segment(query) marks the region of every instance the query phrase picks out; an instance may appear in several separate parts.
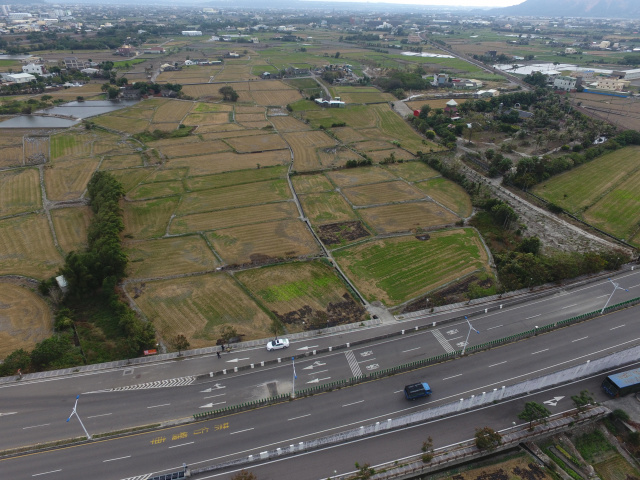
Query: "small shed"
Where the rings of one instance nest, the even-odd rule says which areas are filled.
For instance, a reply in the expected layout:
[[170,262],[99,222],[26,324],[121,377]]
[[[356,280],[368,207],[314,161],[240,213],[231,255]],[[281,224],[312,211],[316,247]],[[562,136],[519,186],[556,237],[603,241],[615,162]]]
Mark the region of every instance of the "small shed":
[[62,275],[55,277],[58,286],[64,295],[68,290],[68,284],[66,278]]

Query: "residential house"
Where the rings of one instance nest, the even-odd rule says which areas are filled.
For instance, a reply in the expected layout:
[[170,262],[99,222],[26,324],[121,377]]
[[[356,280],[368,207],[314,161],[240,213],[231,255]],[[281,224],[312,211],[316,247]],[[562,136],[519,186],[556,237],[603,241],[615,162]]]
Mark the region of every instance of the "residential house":
[[629,85],[631,83],[627,80],[623,80],[615,78],[602,78],[597,81],[596,85],[598,89],[600,89],[620,92],[625,90]]
[[40,64],[29,63],[29,64],[22,66],[22,72],[24,73],[41,75],[46,74],[46,68],[44,65]]
[[573,91],[582,84],[582,77],[562,76],[557,76],[554,80],[553,86],[556,89],[567,91]]
[[36,80],[36,77],[34,75],[27,73],[13,73],[5,76],[8,81],[20,84],[24,83],[28,83],[33,80]]
[[458,112],[457,108],[459,104],[454,100],[452,99],[447,102],[443,111],[451,117],[457,116]]

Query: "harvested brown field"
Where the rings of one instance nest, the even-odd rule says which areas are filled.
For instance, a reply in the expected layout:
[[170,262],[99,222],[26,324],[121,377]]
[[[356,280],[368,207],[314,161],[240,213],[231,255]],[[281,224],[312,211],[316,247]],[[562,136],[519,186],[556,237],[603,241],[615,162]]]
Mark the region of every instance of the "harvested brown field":
[[160,147],[160,149],[163,154],[170,158],[195,156],[212,154],[218,152],[228,151],[230,146],[219,140],[215,140],[213,141],[209,141],[197,143],[181,144]]
[[305,131],[310,130],[310,127],[306,124],[292,117],[288,116],[273,116],[268,118],[273,124],[275,129],[279,132],[294,132]]
[[129,118],[112,114],[96,116],[92,121],[98,125],[121,132],[131,133],[130,134],[142,132],[148,128],[150,124],[148,120],[144,119]]
[[55,162],[51,168],[46,168],[44,175],[45,185],[48,199],[57,201],[79,199],[85,190],[91,176],[96,170],[99,164],[99,159],[86,158],[84,159],[60,160]]
[[[439,98],[437,99],[431,99],[417,100],[409,102],[405,102],[408,107],[412,110],[420,110],[423,105],[429,105],[432,110],[439,109],[443,109],[446,107],[446,103],[452,99],[450,98]],[[462,98],[456,98],[455,101],[459,104],[465,103],[466,99]]]
[[162,123],[169,122],[173,123],[177,122],[181,122],[184,117],[190,112],[194,105],[194,102],[182,100],[172,100],[157,108],[152,120],[153,123]]
[[179,201],[178,197],[167,197],[159,199],[135,202],[125,202],[123,207],[125,228],[124,234],[129,235],[136,239],[155,238],[163,236],[165,233],[171,217],[178,205]]
[[369,152],[379,150],[389,150],[394,148],[393,144],[387,141],[383,140],[368,140],[370,141],[359,142],[354,144],[352,147],[360,151]]
[[223,136],[230,133],[240,131],[245,131],[245,127],[235,123],[222,123],[220,124],[214,124],[202,125],[197,128],[197,133],[200,134],[210,135],[213,134],[219,134]]
[[413,162],[408,162],[385,165],[384,168],[393,174],[409,182],[414,182],[440,176],[441,174],[424,163],[420,161],[415,161]]
[[358,206],[372,205],[413,200],[417,200],[425,197],[424,193],[403,181],[397,180],[394,181],[343,188],[342,192],[351,203]]
[[396,160],[412,160],[416,157],[405,150],[398,148],[392,148],[394,149],[374,151],[367,152],[367,155],[371,158],[374,163],[379,163],[386,159],[391,158],[392,154]]
[[248,129],[236,124],[229,124],[228,127],[237,127],[229,130],[227,130],[207,133],[202,135],[204,140],[223,139],[236,138],[248,136],[252,136],[257,133],[253,130]]
[[106,154],[113,155],[124,155],[133,154],[139,145],[136,141],[135,145],[131,140],[124,139],[118,135],[112,134],[107,134],[105,138],[94,141],[92,149],[92,155],[97,156]]
[[291,159],[289,150],[280,150],[250,154],[238,154],[234,152],[226,152],[217,154],[212,158],[205,156],[169,160],[167,163],[170,168],[183,167],[188,167],[190,176],[204,175],[255,168],[259,165],[263,167],[289,164]]
[[374,166],[370,167],[365,167],[328,172],[326,174],[333,183],[342,188],[347,187],[372,183],[377,183],[396,179],[395,175],[382,168]]
[[365,221],[369,225],[379,234],[413,231],[417,229],[423,229],[452,224],[459,220],[459,218],[432,202],[416,202],[412,203],[389,205],[377,207],[359,209],[358,213]]
[[186,116],[182,122],[185,125],[190,126],[215,125],[223,124],[228,123],[230,119],[228,112],[219,112],[217,113],[192,113]]
[[149,167],[145,168],[136,168],[120,170],[113,170],[109,172],[123,185],[125,193],[128,193],[155,171],[155,167]]
[[38,279],[49,279],[63,263],[63,258],[55,247],[48,221],[44,214],[29,214],[27,215],[0,220],[0,275],[22,275]]
[[271,130],[272,126],[270,122],[266,120],[262,120],[264,121],[254,122],[246,122],[242,124],[242,125],[248,129],[259,130]]
[[[269,335],[269,327],[271,320],[238,285],[233,278],[223,273],[149,282],[143,284],[131,283],[127,285],[127,290],[147,317],[151,320],[160,336],[166,340],[181,334],[186,336],[192,348],[198,348],[214,345],[219,337],[222,325],[227,325],[232,327],[247,340],[255,338],[263,338]],[[235,299],[230,303],[229,298]]]
[[254,91],[250,92],[250,98],[259,105],[270,106],[283,106],[301,99],[302,95],[296,90],[290,89],[291,90],[273,91]]
[[234,207],[246,206],[272,202],[277,202],[291,198],[291,193],[287,182],[283,179],[272,180],[243,185],[238,185],[190,193],[183,196],[181,203],[178,209],[177,213],[182,215],[185,214],[202,212],[211,210],[217,206]]
[[184,187],[181,180],[172,180],[174,181],[161,182],[145,183],[139,185],[129,192],[127,193],[126,198],[130,200],[144,200],[163,197],[179,195],[184,192]]
[[189,169],[183,168],[167,169],[161,168],[148,175],[144,182],[157,182],[174,180],[186,178]]
[[264,110],[260,113],[245,113],[247,114],[239,113],[235,113],[235,121],[239,123],[243,124],[247,122],[256,122],[265,121],[266,117],[265,116]]
[[360,142],[368,139],[358,131],[350,127],[341,127],[332,129],[332,130],[341,142],[346,144],[354,142]]
[[318,261],[302,263],[298,262],[242,271],[237,273],[236,277],[266,308],[274,313],[286,327],[288,332],[296,332],[316,328],[327,327],[327,322],[331,325],[360,322],[365,319],[366,312],[362,306],[354,300],[332,268]]
[[295,203],[290,201],[286,201],[261,205],[227,209],[176,217],[172,221],[170,229],[170,234],[178,234],[213,230],[236,226],[290,219],[296,219],[299,215]]
[[362,161],[363,157],[357,153],[346,147],[342,146],[331,146],[333,147],[321,148],[316,151],[316,152],[321,164],[325,168],[340,167],[344,167],[349,160]]
[[454,212],[458,215],[463,218],[469,217],[472,212],[472,205],[470,196],[462,187],[452,181],[442,177],[437,177],[414,185],[423,191],[434,200]]
[[302,135],[295,133],[287,133],[282,135],[293,151],[294,159],[294,168],[298,171],[304,171],[315,170],[321,168],[318,156],[316,153],[316,149],[324,147],[331,147],[335,145],[335,141],[323,132],[319,131],[311,131]]
[[[50,141],[50,136],[30,135],[25,137],[23,142],[24,148],[24,158],[25,164],[41,164],[49,161]],[[1,148],[0,152],[2,152]]]
[[361,221],[349,221],[345,222],[321,225],[317,228],[319,239],[326,245],[347,244],[370,236],[370,234],[364,226]]
[[287,169],[283,166],[272,167],[238,171],[212,175],[193,177],[188,178],[186,184],[188,189],[192,191],[203,190],[213,188],[219,188],[234,185],[246,184],[280,178],[286,178],[287,174]]
[[244,65],[225,63],[225,67],[220,73],[216,74],[215,79],[216,82],[230,81],[235,83],[231,84],[238,93],[242,91],[248,91],[249,86],[248,83],[240,83],[239,81],[258,78],[251,73],[251,65]]
[[350,220],[358,220],[357,216],[346,200],[337,192],[320,193],[308,194],[299,196],[302,207],[306,217],[308,217],[312,224],[319,225],[330,223],[342,222]]
[[[64,133],[53,135],[51,138],[51,159],[54,160],[61,157],[65,157],[65,159],[71,156],[86,156],[91,155],[91,149],[94,138],[91,134],[84,134],[77,131],[73,133]],[[96,119],[102,118],[103,116],[96,117]]]
[[178,129],[180,127],[180,123],[178,122],[165,122],[161,123],[152,123],[148,126],[148,130],[152,131],[159,130],[165,132],[171,132]]
[[334,187],[324,174],[315,174],[311,175],[300,175],[292,176],[291,179],[294,189],[298,194],[317,193],[334,190]]
[[208,271],[213,271],[220,263],[212,252],[203,238],[198,235],[130,242],[125,242],[125,251],[129,258],[127,275],[130,279],[153,278]]
[[162,147],[171,147],[177,145],[184,145],[188,144],[199,143],[203,141],[196,135],[191,135],[191,136],[176,138],[171,138],[152,141],[147,143],[148,146],[158,149],[162,150]]
[[39,171],[35,168],[19,169],[0,171],[0,217],[3,217],[25,212],[36,210],[42,206],[41,192],[39,178]]
[[24,165],[23,158],[23,149],[22,145],[16,145],[14,146],[3,146],[0,149],[0,167],[19,166]]
[[267,134],[263,135],[258,135],[243,137],[229,138],[224,140],[239,153],[250,153],[274,150],[279,150],[286,149],[287,145],[280,135],[274,134]]
[[88,206],[78,207],[54,209],[50,211],[57,239],[61,249],[66,253],[73,251],[79,251],[87,247],[87,231],[89,224],[91,215],[91,211]]
[[269,91],[273,92],[278,91],[297,90],[283,82],[279,80],[263,80],[259,82],[252,82],[248,83],[249,90],[254,91]]
[[220,256],[229,264],[263,263],[278,258],[293,258],[311,255],[316,255],[320,253],[320,249],[304,222],[297,220],[287,220],[283,221],[243,226],[219,230],[206,234]]
[[222,85],[216,84],[200,84],[196,85],[183,85],[182,92],[187,95],[197,99],[201,99],[205,98],[209,100],[222,100],[222,95],[218,92]]
[[2,308],[2,315],[0,315],[0,359],[3,359],[12,352],[21,348],[29,351],[33,349],[37,343],[51,336],[53,332],[53,315],[47,303],[35,293],[28,288],[8,283],[0,283],[0,308]]
[[100,165],[100,170],[124,169],[134,167],[138,167],[143,165],[142,157],[138,154],[132,154],[130,155],[120,155],[105,157]]

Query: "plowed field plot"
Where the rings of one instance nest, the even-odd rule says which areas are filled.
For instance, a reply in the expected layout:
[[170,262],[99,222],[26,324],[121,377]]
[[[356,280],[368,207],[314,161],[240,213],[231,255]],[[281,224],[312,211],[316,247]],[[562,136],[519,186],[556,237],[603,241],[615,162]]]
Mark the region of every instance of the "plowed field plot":
[[370,234],[360,221],[351,221],[345,222],[322,225],[317,228],[319,238],[326,245],[347,244],[360,239],[370,236]]
[[266,106],[283,106],[301,99],[302,97],[298,91],[291,89],[290,90],[274,91],[254,91],[250,92],[250,97],[256,104]]
[[396,176],[410,182],[414,182],[440,176],[440,173],[430,167],[424,163],[419,161],[412,162],[406,162],[402,163],[385,165],[383,168],[387,170]]
[[235,121],[239,123],[243,124],[247,122],[254,122],[265,121],[266,117],[264,111],[260,113],[249,113],[245,114],[236,112],[235,117]]
[[357,220],[357,216],[350,206],[338,192],[328,192],[326,193],[318,193],[314,194],[300,195],[300,201],[305,214],[314,225],[341,222],[349,220]]
[[236,226],[290,219],[294,219],[299,216],[295,203],[288,201],[247,207],[234,208],[176,217],[172,221],[169,233],[176,234],[214,230]]
[[87,231],[90,221],[91,211],[89,207],[74,207],[72,208],[51,209],[51,215],[57,239],[61,249],[66,253],[73,251],[79,251],[87,247]]
[[342,188],[342,192],[351,203],[357,206],[362,206],[406,201],[413,200],[417,200],[426,197],[423,193],[405,182],[400,180],[388,182],[364,185],[355,187]]
[[47,219],[44,214],[31,214],[27,215],[0,220],[0,275],[8,274],[23,275],[38,279],[50,278],[63,263],[63,259],[55,247]]
[[274,180],[243,185],[230,186],[217,189],[201,191],[184,195],[177,213],[182,214],[196,213],[216,209],[223,207],[236,207],[253,205],[271,202],[275,202],[290,199],[291,195],[288,184],[285,179]]
[[330,325],[359,322],[365,319],[365,309],[353,299],[333,269],[322,263],[314,261],[271,266],[239,272],[236,276],[260,302],[281,320],[289,332],[293,332],[316,328],[325,328],[328,321]]
[[179,144],[168,146],[164,146],[159,149],[169,158],[171,158],[204,155],[227,151],[231,148],[226,144],[219,140],[212,140],[214,141],[209,141],[197,143]]
[[147,317],[153,321],[156,330],[163,339],[167,340],[179,334],[185,335],[189,341],[192,348],[199,348],[215,344],[220,335],[221,327],[227,325],[234,327],[239,334],[243,334],[245,340],[268,337],[271,320],[238,285],[230,276],[220,273],[192,277],[146,282],[144,286],[137,283],[127,284],[127,290]]
[[173,180],[175,181],[161,182],[147,183],[139,185],[128,193],[127,194],[127,198],[133,200],[142,200],[179,195],[184,192],[184,187],[181,180]]
[[[25,164],[42,164],[49,160],[50,142],[50,136],[25,136],[23,144],[24,144],[24,156]],[[0,149],[1,153],[3,149]],[[0,165],[2,161],[0,160]]]
[[267,262],[279,258],[293,258],[310,255],[316,255],[320,253],[320,249],[305,224],[298,220],[291,220],[236,227],[220,230],[207,234],[215,249],[226,262],[232,264],[260,263]]
[[372,166],[374,167],[365,167],[328,172],[326,175],[330,178],[333,183],[342,188],[372,183],[377,183],[396,179],[396,176],[383,168]]
[[38,170],[34,168],[22,169],[9,170],[0,172],[0,217],[3,217],[24,212],[32,211],[40,208],[42,204]]
[[22,145],[10,145],[8,146],[2,146],[0,149],[0,167],[19,166],[24,165],[23,158],[23,149]]
[[286,178],[287,172],[286,167],[280,166],[272,167],[232,172],[220,174],[195,177],[190,177],[186,183],[188,189],[193,191],[202,190],[213,188],[218,188],[235,185],[246,184],[280,178]]
[[365,221],[369,225],[380,234],[400,232],[406,232],[439,226],[449,225],[455,223],[459,218],[436,204],[432,202],[418,202],[402,204],[390,205],[361,209],[357,210],[359,214]]
[[287,145],[283,139],[277,134],[268,134],[264,135],[256,135],[248,137],[229,138],[224,141],[230,145],[239,153],[249,153],[274,150],[279,150],[287,148]]
[[220,112],[218,113],[191,113],[185,117],[182,123],[188,126],[206,125],[217,124],[224,124],[230,122],[230,114],[227,112]]
[[2,314],[0,318],[0,359],[3,359],[12,352],[21,348],[30,351],[39,342],[51,336],[53,332],[53,318],[52,313],[46,302],[35,293],[24,287],[7,283],[0,283],[0,305],[2,305]]
[[286,116],[273,116],[268,118],[273,124],[275,129],[279,132],[293,132],[306,131],[310,129],[308,125],[292,117]]
[[347,161],[352,160],[360,161],[364,159],[362,156],[348,148],[343,146],[332,146],[334,147],[321,148],[316,151],[321,164],[324,168],[341,167],[345,166]]
[[234,108],[236,114],[264,114],[265,110],[265,108],[264,107],[252,106],[240,105],[236,105]]
[[403,149],[393,148],[394,149],[373,151],[367,152],[367,155],[371,158],[374,163],[380,163],[384,160],[391,158],[392,154],[395,160],[412,160],[416,157]]
[[175,275],[208,271],[212,271],[220,264],[202,237],[196,235],[145,241],[129,242],[125,243],[125,251],[129,258],[129,262],[127,270],[127,276],[132,279],[162,277]]
[[157,108],[152,120],[155,123],[176,122],[180,122],[190,111],[193,107],[194,103],[190,101],[178,100],[172,100]]
[[53,164],[53,168],[45,169],[44,178],[48,200],[68,200],[79,199],[85,190],[89,180],[99,164],[99,160],[90,158],[91,159],[58,160]]
[[142,166],[143,162],[141,155],[137,154],[130,155],[118,155],[106,157],[103,160],[100,165],[100,170],[104,170],[123,169]]
[[[51,158],[56,159],[60,157],[79,156],[87,156],[91,154],[91,145],[93,141],[93,137],[85,134],[72,134],[67,133],[63,134],[56,134],[51,137]],[[96,119],[103,118],[102,117],[96,117]]]
[[412,236],[376,240],[334,251],[334,258],[368,301],[381,301],[388,306],[396,305],[438,288],[452,280],[478,270],[489,271],[487,255],[475,231],[471,229],[458,229],[449,231],[430,233],[430,240],[422,241]]
[[350,127],[342,127],[338,128],[335,128],[332,130],[337,137],[341,142],[346,144],[354,142],[358,142],[367,140],[367,138],[358,131]]
[[153,238],[160,237],[164,235],[171,217],[178,205],[179,201],[178,197],[169,197],[160,199],[136,202],[124,202],[124,216],[125,228],[124,235],[130,235],[135,239]]
[[221,84],[200,84],[198,85],[184,85],[182,90],[185,94],[197,99],[220,100],[222,99],[222,95],[218,92],[221,87]]
[[217,154],[212,158],[205,156],[168,160],[168,164],[171,168],[184,167],[188,167],[190,176],[204,175],[255,168],[290,164],[291,158],[289,150],[278,150],[251,154],[238,154],[234,152],[225,152]]
[[472,212],[472,207],[471,200],[467,192],[461,187],[450,180],[441,177],[437,177],[414,185],[423,191],[433,199],[451,210],[462,218],[470,216]]
[[335,141],[322,132],[318,131],[312,131],[302,135],[295,133],[282,134],[284,138],[293,150],[294,160],[294,168],[298,171],[305,171],[317,169],[321,167],[318,157],[315,149],[331,147],[335,145]]
[[313,175],[297,175],[291,177],[292,183],[295,190],[298,194],[317,193],[334,190],[333,186],[324,174],[315,174]]

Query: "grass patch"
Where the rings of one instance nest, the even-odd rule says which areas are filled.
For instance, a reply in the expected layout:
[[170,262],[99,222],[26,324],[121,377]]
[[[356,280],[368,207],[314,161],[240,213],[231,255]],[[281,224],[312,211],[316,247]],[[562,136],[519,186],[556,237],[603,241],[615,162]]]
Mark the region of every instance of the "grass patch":
[[574,443],[581,455],[587,462],[592,463],[602,457],[602,455],[616,450],[608,441],[603,433],[599,430],[594,430],[593,432],[579,436],[575,439]]

